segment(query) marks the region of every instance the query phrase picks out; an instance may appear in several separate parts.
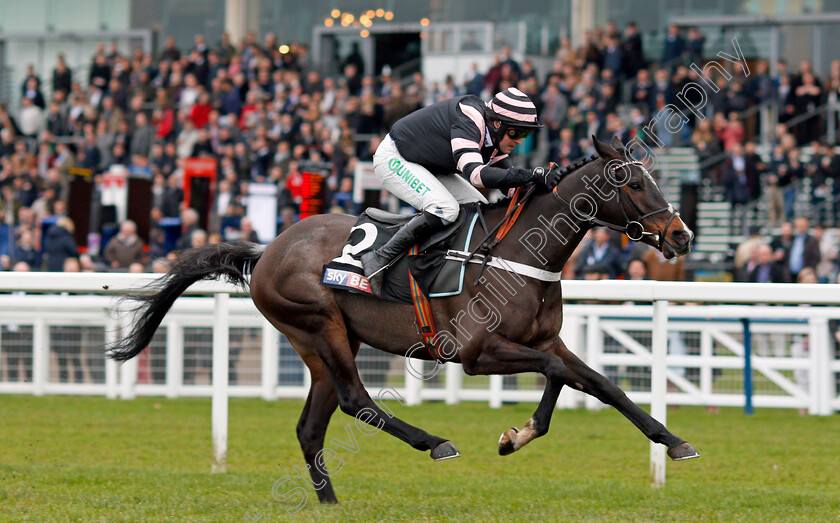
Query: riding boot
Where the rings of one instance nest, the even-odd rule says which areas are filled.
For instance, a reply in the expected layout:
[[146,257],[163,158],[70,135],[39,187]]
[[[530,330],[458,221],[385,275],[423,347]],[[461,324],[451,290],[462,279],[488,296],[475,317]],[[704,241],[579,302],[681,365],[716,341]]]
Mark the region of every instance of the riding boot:
[[381,296],[381,288],[384,272],[383,268],[390,263],[398,256],[413,246],[427,239],[435,232],[445,227],[445,222],[435,215],[425,212],[414,217],[383,245],[375,250],[364,254],[361,258],[364,268],[365,275],[369,280],[371,291],[377,296]]

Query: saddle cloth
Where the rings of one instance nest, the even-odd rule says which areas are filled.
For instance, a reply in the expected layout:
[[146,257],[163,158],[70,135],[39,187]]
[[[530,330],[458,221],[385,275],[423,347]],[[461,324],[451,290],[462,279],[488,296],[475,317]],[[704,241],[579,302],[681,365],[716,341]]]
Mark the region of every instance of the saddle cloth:
[[[478,219],[477,204],[463,205],[457,221],[436,234],[419,246],[417,255],[404,255],[385,272],[382,287],[382,298],[405,304],[412,304],[410,289],[409,270],[425,295],[431,298],[458,295],[462,290],[466,264],[461,261],[445,258],[449,249],[468,251],[471,243],[479,233],[474,230]],[[362,213],[352,229],[340,255],[324,265],[321,284],[333,288],[355,293],[371,294],[369,284],[364,274],[361,259],[362,255],[383,245],[413,216],[397,215],[374,209],[369,209]]]

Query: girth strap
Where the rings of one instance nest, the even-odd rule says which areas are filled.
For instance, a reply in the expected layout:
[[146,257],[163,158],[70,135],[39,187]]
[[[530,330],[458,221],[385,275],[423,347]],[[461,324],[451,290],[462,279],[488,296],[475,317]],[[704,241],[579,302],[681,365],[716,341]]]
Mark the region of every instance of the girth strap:
[[469,259],[469,263],[474,263],[499,269],[512,273],[546,282],[556,282],[562,280],[562,272],[553,272],[544,270],[539,268],[493,256],[484,256],[480,254],[471,255],[465,251],[451,250],[447,250],[446,259],[462,262]]
[[[423,340],[424,345],[434,359],[441,361],[438,348],[433,341],[437,334],[436,328],[429,299],[423,294],[422,290],[409,269],[409,285],[419,332]],[[418,246],[414,245],[407,254],[412,255],[418,254]]]

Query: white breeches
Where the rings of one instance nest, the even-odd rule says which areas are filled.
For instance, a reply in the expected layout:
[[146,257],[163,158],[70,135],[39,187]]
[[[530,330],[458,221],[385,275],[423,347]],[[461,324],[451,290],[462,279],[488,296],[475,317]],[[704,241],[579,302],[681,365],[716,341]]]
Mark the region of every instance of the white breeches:
[[457,219],[459,212],[459,204],[475,202],[488,203],[481,193],[459,174],[455,173],[439,176],[435,176],[427,169],[419,164],[407,161],[399,152],[393,139],[388,134],[378,147],[373,157],[374,173],[381,182],[384,188],[402,200],[419,210],[433,214],[450,223]]

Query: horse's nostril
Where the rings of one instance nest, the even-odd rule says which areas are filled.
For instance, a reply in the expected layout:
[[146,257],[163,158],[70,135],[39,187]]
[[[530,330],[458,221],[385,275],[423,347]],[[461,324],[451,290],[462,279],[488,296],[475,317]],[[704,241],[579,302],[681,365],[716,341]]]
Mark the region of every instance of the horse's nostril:
[[676,243],[681,246],[687,245],[691,240],[691,236],[689,232],[685,230],[677,230],[672,233],[672,237],[675,242]]

